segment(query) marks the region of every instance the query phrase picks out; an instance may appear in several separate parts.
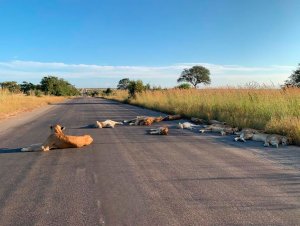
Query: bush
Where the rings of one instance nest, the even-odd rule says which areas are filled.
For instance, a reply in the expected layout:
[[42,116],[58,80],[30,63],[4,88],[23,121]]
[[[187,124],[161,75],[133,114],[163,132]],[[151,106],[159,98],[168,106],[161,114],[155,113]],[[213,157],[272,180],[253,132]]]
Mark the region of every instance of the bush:
[[99,94],[100,94],[98,90],[94,90],[89,94],[93,97],[99,96]]
[[129,98],[135,98],[136,94],[139,93],[143,92],[146,88],[141,80],[136,80],[138,81],[130,81],[129,86],[128,84],[128,88]]
[[36,97],[41,97],[43,94],[44,93],[40,90],[36,90],[35,89],[34,94]]
[[109,96],[113,94],[113,90],[110,88],[105,89],[107,90],[102,91],[102,94],[105,96]]
[[179,85],[175,88],[184,89],[190,89],[191,87],[192,86],[188,83],[183,83]]

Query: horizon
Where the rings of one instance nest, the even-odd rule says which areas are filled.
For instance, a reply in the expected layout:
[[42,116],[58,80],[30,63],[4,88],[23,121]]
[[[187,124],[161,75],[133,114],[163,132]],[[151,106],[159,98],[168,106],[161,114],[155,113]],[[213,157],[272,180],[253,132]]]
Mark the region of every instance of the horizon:
[[0,82],[10,81],[39,83],[44,76],[52,75],[64,79],[79,88],[116,87],[120,79],[127,77],[134,80],[139,79],[154,86],[173,87],[177,85],[177,80],[183,69],[199,64],[210,69],[212,84],[208,87],[241,86],[253,82],[277,87],[285,82],[299,64],[300,41],[300,32],[298,28],[300,1],[294,0],[284,1],[278,0],[245,2],[234,0],[203,1],[189,0],[160,1],[156,0],[96,1],[92,0],[84,3],[77,0],[56,0],[40,3],[33,0],[24,2],[20,0],[8,1],[0,1],[0,22],[2,33],[0,37],[1,48],[0,55]]

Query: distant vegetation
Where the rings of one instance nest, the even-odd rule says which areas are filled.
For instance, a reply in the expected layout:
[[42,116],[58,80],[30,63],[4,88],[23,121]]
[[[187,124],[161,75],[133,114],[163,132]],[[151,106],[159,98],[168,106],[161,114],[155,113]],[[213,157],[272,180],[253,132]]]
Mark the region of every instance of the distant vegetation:
[[66,81],[62,79],[53,76],[43,77],[39,85],[24,81],[21,85],[14,81],[6,81],[0,83],[0,119],[22,112],[31,110],[40,106],[60,102],[66,99],[65,96],[73,96],[81,94],[76,88]]
[[78,95],[80,94],[78,90],[72,85],[68,82],[63,79],[53,76],[47,76],[42,79],[40,83],[36,85],[32,83],[24,81],[22,84],[18,84],[17,82],[13,81],[9,81],[1,82],[0,85],[3,91],[4,90],[8,90],[9,92],[17,94],[18,93],[23,93],[27,95],[33,95],[40,96],[44,94],[44,95],[65,96],[73,96]]

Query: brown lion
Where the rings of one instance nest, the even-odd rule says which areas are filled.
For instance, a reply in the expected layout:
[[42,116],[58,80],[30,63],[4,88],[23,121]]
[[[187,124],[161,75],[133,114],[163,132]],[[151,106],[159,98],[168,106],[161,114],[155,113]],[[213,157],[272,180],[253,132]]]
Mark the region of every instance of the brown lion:
[[182,118],[182,116],[180,115],[168,115],[164,117],[163,120],[164,121],[169,121],[178,120]]
[[160,116],[160,117],[141,116],[137,116],[136,118],[129,120],[124,120],[124,123],[128,123],[130,125],[136,125],[134,126],[143,125],[149,126],[151,125],[155,122],[159,122],[163,120],[163,117]]
[[72,136],[66,135],[62,132],[65,128],[60,125],[56,125],[54,126],[50,126],[51,132],[51,133],[45,142],[40,144],[34,144],[28,147],[20,149],[22,150],[20,151],[48,151],[51,149],[57,149],[74,148],[78,148],[89,145],[93,142],[93,138],[89,135],[79,136]]
[[152,135],[168,135],[169,130],[168,127],[164,126],[165,127],[161,127],[154,129],[152,129],[148,130],[148,133]]

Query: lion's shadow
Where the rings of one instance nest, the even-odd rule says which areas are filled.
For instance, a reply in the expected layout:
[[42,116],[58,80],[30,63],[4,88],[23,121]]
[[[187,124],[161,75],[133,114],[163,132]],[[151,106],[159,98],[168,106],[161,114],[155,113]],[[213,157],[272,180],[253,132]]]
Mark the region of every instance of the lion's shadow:
[[4,154],[15,153],[24,153],[22,152],[21,152],[21,148],[12,148],[14,149],[8,148],[0,148],[0,154]]

